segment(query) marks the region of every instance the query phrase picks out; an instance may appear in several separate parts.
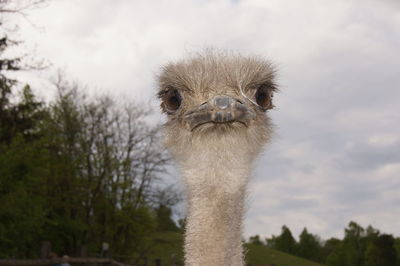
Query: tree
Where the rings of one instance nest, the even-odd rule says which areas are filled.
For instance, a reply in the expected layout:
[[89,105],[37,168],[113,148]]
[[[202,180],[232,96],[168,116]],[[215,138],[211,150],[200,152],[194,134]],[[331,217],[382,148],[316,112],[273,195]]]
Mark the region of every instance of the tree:
[[[0,142],[5,142],[9,143],[12,135],[13,128],[15,124],[12,119],[12,112],[10,109],[10,98],[12,94],[12,88],[16,85],[16,80],[8,78],[5,74],[6,71],[16,71],[20,69],[19,65],[20,59],[18,58],[8,58],[4,56],[5,51],[16,44],[16,43],[9,40],[8,36],[4,33],[0,38]],[[2,0],[0,3],[0,15],[5,9],[5,5]],[[3,25],[3,19],[0,19],[1,32],[4,32],[2,25]]]
[[266,238],[265,241],[267,247],[271,248],[276,249],[276,241],[277,237],[274,235],[273,234],[271,238]]
[[18,93],[17,89],[18,81],[7,76],[11,72],[17,72],[26,67],[21,64],[23,57],[11,56],[8,52],[11,48],[15,49],[20,42],[8,37],[14,31],[6,26],[7,14],[14,14],[25,15],[24,11],[42,1],[20,1],[2,0],[0,6],[0,142],[0,257],[16,256],[21,257],[31,257],[36,255],[36,251],[31,247],[40,240],[39,236],[42,231],[45,220],[46,210],[46,201],[41,197],[42,189],[42,177],[48,174],[46,166],[48,157],[47,151],[44,147],[41,137],[42,122],[48,114],[43,102],[36,99],[30,87],[26,85]]
[[263,245],[263,244],[262,240],[261,240],[259,235],[254,235],[256,236],[250,236],[249,238],[249,242],[250,244],[259,245]]
[[331,251],[326,260],[326,264],[331,266],[364,265],[372,266],[387,265],[395,265],[396,261],[396,256],[395,241],[392,235],[380,234],[379,230],[378,230],[369,225],[366,230],[356,223],[351,221],[345,231],[345,236],[343,241],[333,239],[325,243],[325,253],[329,248]]
[[40,64],[32,62],[28,63],[22,61],[25,59],[25,55],[10,55],[9,50],[13,50],[15,54],[16,49],[21,42],[9,36],[15,34],[18,25],[7,25],[10,16],[18,15],[26,18],[26,11],[39,6],[47,0],[1,0],[0,3],[0,142],[9,144],[12,140],[12,137],[17,135],[17,131],[25,130],[25,133],[29,135],[28,131],[33,130],[31,122],[35,117],[26,117],[31,115],[33,116],[37,115],[29,113],[36,108],[35,104],[43,104],[27,98],[34,97],[29,86],[25,86],[22,91],[22,96],[25,102],[21,102],[19,106],[13,105],[9,100],[17,95],[16,91],[18,83],[17,80],[9,77],[9,73],[16,73],[21,70],[23,70],[39,68]]
[[0,207],[0,257],[5,257],[10,255],[22,257],[28,257],[36,255],[36,251],[32,249],[34,243],[40,241],[39,235],[43,230],[47,208],[45,200],[41,197],[43,189],[43,177],[48,175],[47,162],[49,160],[48,153],[41,138],[43,121],[48,114],[43,102],[37,101],[29,86],[25,86],[16,102],[8,104],[6,111],[8,120],[0,125],[0,130],[3,134],[0,140]]
[[[56,227],[50,224],[48,228],[56,238],[52,238],[58,248],[66,247],[73,254],[78,252],[83,245],[93,252],[99,250],[102,242],[110,243],[111,251],[120,255],[141,254],[151,245],[149,236],[156,230],[157,218],[164,218],[164,208],[158,209],[155,213],[151,210],[159,208],[159,202],[174,203],[171,187],[161,188],[157,183],[161,174],[165,173],[170,158],[160,144],[158,125],[152,126],[146,122],[149,111],[134,104],[118,104],[109,97],[102,96],[92,99],[83,94],[77,84],[68,83],[61,74],[55,84],[58,89],[58,95],[50,110],[51,116],[46,127],[51,156],[51,174],[47,182],[53,189],[45,196],[52,199],[51,218],[58,221]],[[61,229],[63,237],[58,236]]]
[[297,255],[304,258],[318,262],[321,261],[321,251],[322,247],[321,246],[320,241],[317,236],[315,236],[309,233],[308,232],[306,228],[305,227],[299,237],[299,241],[297,249]]
[[366,234],[365,229],[356,223],[351,221],[348,226],[345,230],[344,245],[346,256],[346,261],[348,266],[362,266],[364,262],[364,255],[367,245],[365,240]]
[[366,248],[365,261],[365,266],[387,266],[396,264],[396,250],[394,245],[395,243],[393,236],[384,234],[378,237],[375,241],[369,243],[367,250]]
[[395,246],[397,258],[397,266],[400,266],[400,239],[399,237],[395,239],[395,244],[394,244]]
[[40,142],[30,143],[26,141],[21,137],[15,137],[12,143],[5,148],[3,143],[0,154],[0,258],[5,258],[13,256],[18,257],[35,257],[38,251],[32,247],[37,247],[41,240],[40,237],[45,227],[47,207],[46,199],[41,197],[43,188],[42,177],[48,174],[46,167],[48,157],[48,153],[43,147]]
[[179,229],[171,217],[172,215],[172,210],[168,207],[164,205],[158,205],[160,206],[156,209],[157,225],[157,230],[167,232],[165,231],[173,232],[177,232],[180,230]]
[[381,262],[381,257],[379,248],[372,242],[371,243],[370,242],[366,251],[365,258],[366,258],[365,262],[365,266],[377,266],[382,265]]
[[291,231],[288,227],[284,225],[282,228],[281,234],[277,237],[273,236],[272,239],[267,239],[267,245],[272,248],[276,249],[280,251],[295,255],[296,253],[296,242],[292,235]]
[[326,263],[329,266],[344,266],[348,265],[347,263],[346,254],[343,242],[339,241],[340,242],[335,243],[333,251],[327,256]]

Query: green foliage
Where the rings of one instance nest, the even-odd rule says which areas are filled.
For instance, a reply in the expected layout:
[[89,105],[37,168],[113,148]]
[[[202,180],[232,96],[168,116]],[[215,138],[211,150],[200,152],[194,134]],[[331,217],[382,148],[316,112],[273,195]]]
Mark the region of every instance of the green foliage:
[[[2,100],[7,103],[0,112],[6,117],[5,121],[1,121],[0,128],[0,229],[0,257],[10,256],[31,257],[36,255],[36,250],[32,250],[32,245],[38,241],[38,235],[42,232],[46,219],[47,208],[45,199],[41,197],[43,190],[43,182],[42,177],[48,175],[47,162],[50,154],[44,147],[44,141],[39,138],[40,133],[41,121],[46,113],[43,103],[36,100],[29,86],[25,86],[17,103],[11,104],[9,100]],[[2,96],[12,96],[8,92]]]
[[394,246],[395,241],[392,235],[383,234],[373,241],[369,243],[367,250],[366,248],[365,261],[365,266],[379,266],[396,265],[396,250]]
[[157,229],[158,231],[167,232],[177,232],[180,230],[179,229],[171,217],[172,215],[172,210],[166,206],[162,204],[160,204],[160,206],[156,209],[157,225]]
[[186,218],[182,218],[184,219],[179,219],[178,222],[178,227],[180,232],[183,233],[185,230],[186,226],[186,222],[187,222]]
[[366,247],[364,239],[365,235],[365,230],[361,226],[354,222],[350,222],[348,226],[345,230],[344,246],[346,250],[346,261],[348,266],[359,266],[363,265],[363,257]]
[[315,236],[309,233],[308,232],[306,228],[305,227],[299,237],[299,242],[297,248],[297,255],[303,258],[308,259],[314,261],[321,261],[321,251],[322,247],[321,246],[320,241],[317,236]]
[[155,232],[157,220],[152,211],[153,185],[157,179],[158,174],[164,172],[164,168],[168,160],[162,148],[158,145],[156,131],[144,122],[148,112],[132,105],[120,110],[108,97],[100,97],[94,100],[89,100],[78,91],[76,87],[61,80],[58,84],[59,95],[52,107],[48,129],[52,155],[52,175],[49,181],[58,191],[56,195],[50,192],[49,197],[54,197],[53,217],[64,217],[68,226],[62,229],[66,232],[60,247],[67,247],[76,254],[82,245],[94,253],[99,251],[102,241],[110,244],[112,253],[120,255],[137,254],[144,252],[149,244],[148,236]]
[[326,262],[327,265],[339,265],[339,264],[343,265],[345,264],[345,260],[344,255],[341,251],[342,251],[341,247],[342,243],[342,241],[336,238],[331,238],[326,241],[322,248],[321,254],[322,260],[322,261]]
[[393,236],[385,234],[380,234],[380,232],[369,225],[366,230],[354,222],[350,222],[348,228],[345,229],[345,236],[343,241],[333,240],[325,244],[330,246],[331,251],[325,263],[330,266],[347,266],[356,265],[365,266],[396,265],[396,248]]
[[368,247],[365,254],[366,260],[365,266],[376,266],[385,265],[387,264],[382,264],[380,254],[380,250],[375,244],[371,242]]
[[13,143],[7,148],[2,144],[0,156],[0,253],[0,257],[10,256],[27,257],[35,256],[36,251],[31,248],[38,242],[38,237],[43,230],[46,219],[47,208],[45,199],[41,197],[42,181],[40,177],[47,174],[47,170],[45,166],[48,153],[37,144],[32,145],[28,143],[21,137],[15,137]]
[[397,262],[397,264],[395,265],[400,266],[400,238],[396,238],[395,241],[394,245],[396,250]]
[[280,235],[276,237],[274,236],[270,239],[266,240],[268,248],[269,247],[284,252],[294,255],[295,255],[297,250],[296,245],[297,245],[296,241],[292,235],[291,231],[286,225],[282,226],[282,230]]
[[156,259],[161,259],[162,265],[172,265],[172,262],[175,262],[175,265],[183,266],[184,257],[183,250],[183,234],[175,232],[159,232],[153,239],[153,243],[154,247],[152,252],[147,255],[146,258],[150,265],[154,265],[152,263]]
[[[11,41],[3,29],[3,27],[1,27],[0,46],[0,143],[9,142],[11,141],[12,136],[16,133],[14,129],[17,125],[15,122],[15,111],[13,107],[10,102],[10,99],[16,83],[17,81],[9,78],[5,75],[5,71],[15,71],[19,70],[20,58],[10,58],[4,57],[4,53],[11,47],[16,45],[16,42]],[[0,3],[0,11],[8,0]],[[3,17],[0,17],[0,26],[2,25],[2,21]]]
[[343,243],[340,240],[339,243],[336,243],[333,249],[329,255],[327,257],[326,261],[326,265],[331,266],[343,266],[347,265],[346,258],[346,254]]
[[262,245],[264,244],[260,238],[260,236],[258,235],[253,236],[249,237],[249,244],[258,245]]
[[[266,246],[270,248],[278,250],[317,262],[324,263],[329,266],[375,266],[386,265],[390,266],[399,265],[400,243],[400,238],[394,239],[392,235],[382,234],[376,229],[370,226],[365,229],[358,224],[352,221],[345,230],[345,235],[342,240],[335,238],[328,239],[327,241],[323,241],[317,236],[309,233],[305,227],[299,237],[299,242],[297,243],[292,236],[289,228],[283,225],[281,235],[266,239]],[[250,238],[249,243],[253,245],[258,245],[263,246],[263,243],[258,242],[259,238],[257,235]]]
[[7,105],[10,120],[0,125],[1,132],[8,132],[7,138],[1,138],[0,146],[0,257],[4,258],[14,256],[22,258],[35,258],[41,241],[50,241],[54,251],[60,254],[79,255],[81,250],[85,249],[91,254],[100,254],[102,242],[109,242],[112,254],[127,256],[138,259],[152,250],[155,242],[151,239],[157,230],[178,230],[171,218],[171,210],[165,205],[155,210],[157,193],[162,193],[164,198],[169,194],[155,186],[159,174],[164,172],[168,157],[159,145],[156,128],[146,124],[145,120],[148,112],[134,105],[119,108],[108,97],[100,97],[90,100],[80,93],[76,86],[61,81],[57,85],[59,92],[58,97],[51,103],[47,105],[36,100],[30,88],[26,86],[17,100]]

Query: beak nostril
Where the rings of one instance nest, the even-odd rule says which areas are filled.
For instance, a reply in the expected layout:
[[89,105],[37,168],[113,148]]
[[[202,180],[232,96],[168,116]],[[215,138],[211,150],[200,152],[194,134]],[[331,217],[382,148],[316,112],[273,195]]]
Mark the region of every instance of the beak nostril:
[[238,103],[243,104],[245,103],[243,101],[239,99],[235,99]]
[[225,109],[229,107],[231,104],[231,102],[232,98],[225,96],[218,96],[220,97],[215,97],[214,99],[214,103],[217,107],[221,109]]

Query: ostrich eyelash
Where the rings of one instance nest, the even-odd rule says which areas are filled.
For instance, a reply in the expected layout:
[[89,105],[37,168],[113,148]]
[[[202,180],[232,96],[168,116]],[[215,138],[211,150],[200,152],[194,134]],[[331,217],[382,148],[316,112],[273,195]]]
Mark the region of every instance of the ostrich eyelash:
[[[239,85],[239,90],[242,96],[248,100],[253,104],[259,108],[263,109],[261,110],[267,110],[258,105],[256,101],[247,96],[244,92],[241,85]],[[273,91],[275,87],[271,84],[272,85],[267,84],[269,85],[266,84],[267,86],[271,86],[272,88]],[[271,99],[273,96],[273,94],[270,94]],[[261,84],[260,86],[262,86]]]
[[244,93],[241,85],[239,85],[239,90],[242,96],[248,100],[253,104],[257,106],[258,108],[259,106],[255,101],[250,98]]

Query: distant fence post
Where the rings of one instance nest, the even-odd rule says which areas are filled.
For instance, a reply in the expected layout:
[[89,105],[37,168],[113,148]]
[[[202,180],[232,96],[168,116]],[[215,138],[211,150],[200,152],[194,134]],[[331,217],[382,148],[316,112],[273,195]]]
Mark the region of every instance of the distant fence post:
[[172,266],[176,266],[176,255],[174,252],[171,256],[171,264]]
[[86,245],[81,245],[79,251],[79,256],[82,257],[87,257],[87,249]]
[[155,262],[155,266],[161,266],[161,259],[156,259]]
[[108,258],[110,258],[110,254],[109,249],[110,246],[109,243],[105,242],[103,242],[102,245],[101,257]]
[[40,254],[39,256],[41,259],[45,259],[49,258],[49,254],[50,254],[52,248],[51,243],[50,241],[45,241],[41,242]]

